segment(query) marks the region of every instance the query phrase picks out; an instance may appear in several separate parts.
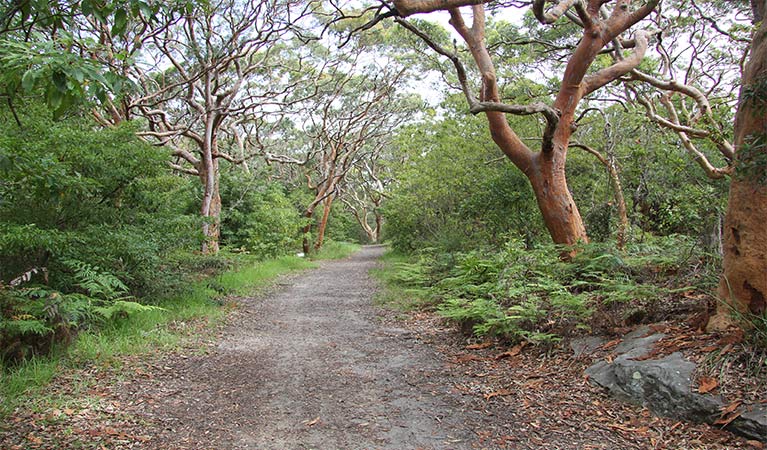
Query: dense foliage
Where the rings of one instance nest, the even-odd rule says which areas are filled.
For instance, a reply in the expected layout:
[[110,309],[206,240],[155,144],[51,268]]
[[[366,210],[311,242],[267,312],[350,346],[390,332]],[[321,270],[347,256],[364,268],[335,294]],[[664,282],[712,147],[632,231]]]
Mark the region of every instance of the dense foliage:
[[447,252],[482,247],[498,247],[511,237],[521,237],[530,242],[539,239],[543,226],[538,216],[534,198],[525,178],[501,158],[479,119],[453,112],[453,117],[440,121],[436,120],[408,128],[400,133],[398,146],[403,164],[395,169],[395,180],[389,199],[384,205],[386,221],[385,234],[396,250],[410,251],[431,246]]
[[[190,282],[218,273],[243,258],[226,252],[214,257],[196,253],[202,238],[195,206],[202,190],[192,179],[168,170],[168,150],[146,144],[135,136],[140,124],[126,122],[114,128],[100,128],[83,112],[71,111],[67,116],[54,119],[47,108],[31,100],[15,113],[5,108],[0,119],[0,300],[0,360],[17,361],[70,343],[78,331],[102,326],[151,309],[190,287]],[[230,249],[245,254],[249,262],[299,252],[302,228],[307,221],[301,214],[306,192],[271,176],[268,167],[255,166],[249,173],[236,166],[223,166],[224,244]],[[337,240],[353,240],[361,234],[352,218],[341,209],[331,215],[330,237]]]
[[634,111],[611,110],[611,132],[616,136],[630,134],[634,139],[604,141],[605,118],[599,115],[591,118],[579,136],[585,142],[594,142],[618,167],[631,226],[625,251],[616,250],[614,237],[619,219],[606,167],[592,155],[574,148],[569,161],[568,182],[580,206],[594,243],[581,246],[574,260],[561,260],[562,248],[551,245],[526,179],[501,156],[478,120],[447,108],[446,116],[402,131],[397,142],[400,159],[390,197],[383,203],[387,218],[385,233],[396,251],[410,256],[396,264],[394,280],[448,319],[456,322],[468,333],[497,336],[512,341],[553,341],[570,332],[607,330],[627,325],[661,320],[680,315],[692,316],[714,306],[714,291],[721,262],[719,230],[724,210],[727,182],[701,179],[698,169],[667,134],[641,121]]
[[538,245],[528,249],[522,241],[512,240],[494,251],[475,250],[449,253],[432,248],[425,249],[395,264],[392,279],[394,283],[408,288],[407,295],[414,298],[416,302],[433,308],[442,316],[458,324],[468,334],[497,337],[512,343],[524,340],[537,343],[549,343],[578,332],[607,332],[640,323],[661,321],[681,315],[693,315],[700,312],[700,298],[714,299],[706,295],[717,283],[717,268],[693,240],[677,235],[632,244],[623,252],[616,250],[613,244],[588,244],[581,247],[577,257],[567,262],[558,257],[562,248],[551,245]]
[[8,353],[15,351],[11,341],[28,334],[47,335],[66,334],[72,329],[113,317],[117,307],[127,311],[141,309],[126,300],[155,293],[173,281],[163,268],[174,249],[187,247],[197,239],[191,228],[194,220],[183,213],[185,205],[177,199],[187,190],[187,182],[163,170],[164,153],[139,142],[131,125],[105,130],[96,129],[88,118],[76,116],[57,121],[51,120],[50,113],[31,102],[19,116],[22,126],[16,125],[7,110],[3,111],[0,139],[0,199],[0,280],[13,289],[2,288],[2,345]]

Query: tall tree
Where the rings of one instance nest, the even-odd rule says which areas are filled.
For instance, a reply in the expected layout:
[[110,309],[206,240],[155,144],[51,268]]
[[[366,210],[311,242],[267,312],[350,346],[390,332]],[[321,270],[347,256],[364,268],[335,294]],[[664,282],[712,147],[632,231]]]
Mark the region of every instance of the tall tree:
[[390,181],[386,169],[381,163],[382,152],[380,151],[358,164],[347,177],[345,185],[341,187],[340,196],[341,200],[354,217],[367,236],[369,243],[378,243],[380,238],[383,224],[382,204],[386,196],[386,188]]
[[257,123],[283,106],[283,100],[297,84],[295,77],[286,82],[283,40],[296,34],[299,22],[310,14],[311,3],[295,0],[218,0],[210,3],[191,4],[183,13],[165,12],[158,14],[156,24],[140,35],[142,51],[141,57],[124,69],[140,89],[139,94],[128,100],[124,107],[126,117],[139,116],[146,119],[149,129],[139,134],[157,145],[171,146],[175,159],[172,167],[178,171],[199,177],[203,190],[200,206],[204,239],[202,249],[204,253],[216,253],[219,245],[221,202],[219,190],[219,160],[224,159],[238,164],[258,152],[247,152],[240,146],[232,145],[240,156],[229,155],[223,143],[224,136],[240,136],[236,128]]
[[762,316],[767,313],[767,22],[763,21],[767,9],[767,1],[756,0],[751,2],[754,7],[754,18],[757,28],[754,32],[750,53],[743,77],[735,120],[735,138],[736,158],[734,174],[731,180],[729,198],[724,227],[724,268],[719,287],[720,303],[716,314],[709,322],[709,329],[722,329],[731,324],[734,311],[741,315],[753,314]]
[[[572,50],[560,80],[557,93],[551,105],[541,102],[525,104],[507,104],[503,102],[495,66],[486,42],[486,0],[394,0],[390,12],[377,15],[373,23],[385,16],[394,16],[397,22],[423,39],[431,48],[453,62],[462,89],[472,113],[485,112],[493,140],[514,165],[526,175],[531,184],[546,226],[555,243],[571,245],[588,239],[582,219],[567,185],[565,167],[572,134],[576,126],[576,111],[582,99],[637,67],[644,57],[652,31],[636,30],[632,40],[623,38],[623,34],[651,13],[661,0],[649,0],[638,5],[630,0],[612,1],[612,9],[607,11],[607,2],[599,0],[585,2],[570,0],[557,2],[547,10],[545,0],[536,0],[532,3],[533,13],[541,24],[550,25],[565,17],[582,29],[581,38]],[[445,9],[450,15],[450,24],[465,42],[481,79],[478,99],[470,85],[468,73],[456,52],[447,49],[421,31],[404,18],[415,14],[432,12]],[[533,151],[508,123],[505,113],[517,115],[541,115],[547,122],[542,134],[540,151]],[[617,42],[632,51],[613,64],[594,70],[592,65],[605,48]],[[462,11],[463,7],[471,7],[471,23],[467,24]]]
[[[304,228],[303,250],[307,253],[322,246],[331,209],[348,174],[380,151],[390,141],[394,129],[404,123],[412,112],[408,100],[397,91],[397,87],[404,82],[406,73],[401,66],[386,63],[386,58],[375,59],[369,49],[359,39],[339,50],[334,50],[317,43],[304,49],[312,54],[306,61],[305,71],[313,73],[314,83],[296,90],[295,95],[303,98],[295,102],[285,119],[291,123],[285,130],[260,142],[268,161],[291,164],[303,167],[303,175],[312,197],[303,212],[307,222]],[[316,225],[316,236],[311,236],[318,207],[322,212]],[[284,148],[283,154],[275,154],[275,149]],[[312,95],[307,95],[303,90],[311,90]]]
[[[641,105],[652,122],[675,133],[682,147],[711,179],[721,179],[730,176],[733,170],[734,150],[732,138],[732,115],[737,102],[737,92],[732,88],[740,83],[740,77],[750,41],[749,28],[743,21],[748,15],[746,2],[720,2],[708,0],[667,0],[662,11],[651,19],[656,27],[665,31],[655,46],[656,63],[634,69],[621,79],[628,92],[627,100]],[[616,61],[621,55],[613,51],[611,55]]]

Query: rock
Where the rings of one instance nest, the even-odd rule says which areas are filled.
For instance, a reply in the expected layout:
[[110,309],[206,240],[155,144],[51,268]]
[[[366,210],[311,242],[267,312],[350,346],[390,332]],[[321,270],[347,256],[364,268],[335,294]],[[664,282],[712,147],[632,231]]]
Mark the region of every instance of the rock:
[[[661,333],[648,335],[650,329],[640,328],[626,336],[623,341],[614,351],[618,355],[612,362],[600,361],[589,367],[586,372],[592,382],[607,389],[612,395],[620,399],[645,406],[656,414],[696,422],[714,423],[718,419],[725,404],[722,398],[716,395],[703,395],[693,391],[692,375],[696,367],[694,363],[683,358],[682,354],[677,352],[663,358],[642,360],[641,357],[647,355],[655,342],[665,337]],[[755,440],[767,442],[767,406],[753,406],[727,426],[728,430]]]
[[570,346],[575,357],[578,358],[592,353],[606,342],[605,338],[598,336],[585,336],[576,338],[570,341]]
[[744,436],[748,438],[767,443],[767,405],[762,406],[755,406],[744,413],[726,427],[730,431]]
[[646,326],[642,326],[623,337],[623,341],[615,348],[614,352],[618,354],[626,354],[632,352],[633,358],[643,356],[649,352],[655,343],[665,337],[666,335],[662,333],[658,333],[650,334],[650,328]]
[[590,367],[586,372],[592,381],[608,389],[613,395],[626,401],[644,405],[656,414],[697,422],[712,422],[718,418],[720,409],[724,403],[719,397],[694,393],[691,389],[691,376],[695,368],[694,363],[685,360],[679,352],[658,360],[633,360],[635,350],[617,357],[612,363],[600,362]]

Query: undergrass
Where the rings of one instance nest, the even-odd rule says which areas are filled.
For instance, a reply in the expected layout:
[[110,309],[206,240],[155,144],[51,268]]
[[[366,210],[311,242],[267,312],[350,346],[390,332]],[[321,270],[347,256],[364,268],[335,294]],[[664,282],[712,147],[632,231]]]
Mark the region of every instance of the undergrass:
[[312,259],[341,259],[347,257],[361,248],[360,244],[348,243],[350,242],[327,241],[316,253],[311,255]]
[[[109,324],[98,329],[81,331],[69,349],[52,352],[49,356],[33,358],[15,367],[0,367],[0,418],[4,417],[23,401],[31,405],[45,399],[44,387],[61,371],[90,365],[118,369],[121,365],[121,357],[171,351],[186,341],[204,334],[223,319],[227,311],[224,298],[229,295],[247,295],[270,286],[279,275],[316,266],[314,262],[294,256],[288,256],[262,261],[243,256],[236,261],[235,268],[226,272],[191,284],[184,292],[155,302],[163,310],[154,310],[137,313]],[[328,252],[315,255],[315,259],[327,259],[347,256],[360,247],[351,244],[333,243]],[[47,398],[49,402],[59,402],[63,399]]]
[[245,295],[270,285],[274,278],[284,273],[315,267],[315,264],[305,259],[294,256],[285,256],[247,265],[238,270],[226,272],[216,277],[215,281],[225,292],[240,295]]
[[402,280],[401,275],[403,265],[408,265],[409,257],[389,249],[379,260],[379,267],[372,269],[370,273],[382,284],[383,288],[376,293],[374,301],[377,305],[400,311],[410,311],[424,309],[433,306],[433,301],[430,297],[427,289],[418,287],[410,286]]

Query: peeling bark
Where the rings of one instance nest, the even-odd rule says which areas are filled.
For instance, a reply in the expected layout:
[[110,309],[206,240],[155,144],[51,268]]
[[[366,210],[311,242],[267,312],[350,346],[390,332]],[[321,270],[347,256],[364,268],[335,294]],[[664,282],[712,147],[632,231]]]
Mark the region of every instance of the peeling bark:
[[[764,315],[767,309],[767,207],[767,181],[764,176],[767,171],[767,99],[767,23],[763,21],[754,36],[749,61],[744,72],[739,104],[735,119],[735,137],[736,155],[735,170],[731,181],[728,206],[724,226],[723,273],[720,281],[718,294],[720,300],[716,315],[711,318],[708,324],[709,330],[721,330],[734,323],[733,316],[737,318],[746,314]],[[767,1],[762,1],[758,9],[758,16],[762,17],[767,6]]]
[[323,214],[321,219],[318,225],[318,233],[316,241],[315,239],[314,249],[319,250],[322,246],[324,242],[324,238],[327,226],[329,215],[333,201],[334,197],[329,195],[323,202]]

